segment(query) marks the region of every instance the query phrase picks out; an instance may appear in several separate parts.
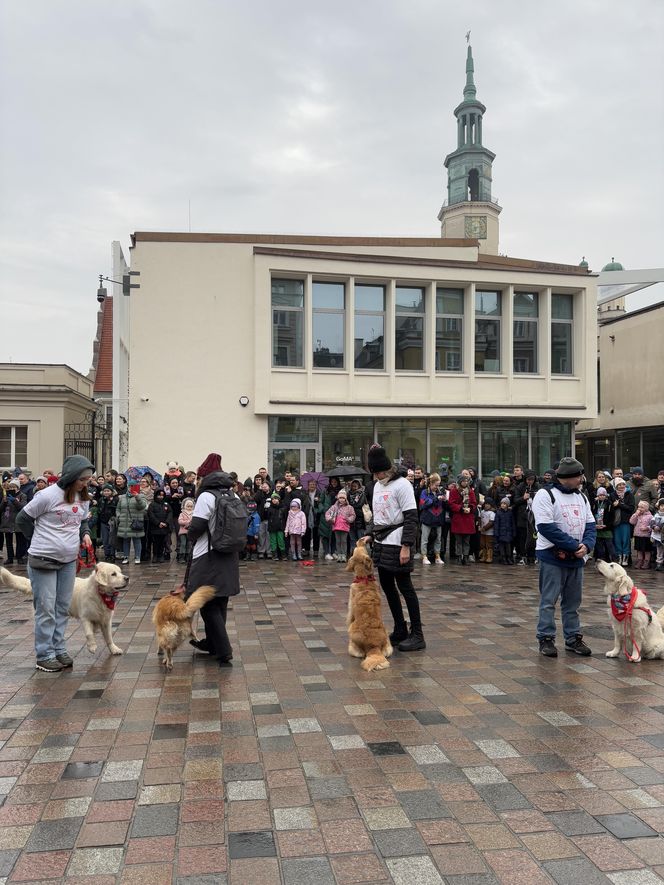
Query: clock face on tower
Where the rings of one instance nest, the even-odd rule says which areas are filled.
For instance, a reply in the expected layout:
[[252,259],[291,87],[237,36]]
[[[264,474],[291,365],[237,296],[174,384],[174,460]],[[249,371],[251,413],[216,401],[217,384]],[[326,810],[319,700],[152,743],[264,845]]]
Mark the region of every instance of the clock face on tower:
[[465,236],[468,238],[485,239],[487,236],[487,216],[465,216]]

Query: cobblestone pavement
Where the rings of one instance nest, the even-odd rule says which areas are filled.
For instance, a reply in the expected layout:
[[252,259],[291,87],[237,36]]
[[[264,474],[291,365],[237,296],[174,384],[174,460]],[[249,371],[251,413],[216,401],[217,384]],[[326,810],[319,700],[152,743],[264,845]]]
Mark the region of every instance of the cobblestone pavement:
[[[534,637],[538,576],[535,568],[490,566],[416,566],[415,583],[421,590],[427,652],[394,655],[390,670],[366,675],[347,653],[344,620],[349,577],[339,564],[258,563],[242,565],[243,589],[228,613],[235,656],[233,669],[220,669],[185,646],[178,651],[170,676],[160,670],[149,616],[155,600],[176,584],[179,566],[126,566],[132,581],[117,610],[116,638],[125,656],[88,655],[78,623],[73,622],[69,650],[76,657],[73,672],[46,674],[33,670],[31,605],[17,593],[0,593],[0,652],[2,659],[0,701],[0,882],[124,883],[343,885],[370,883],[473,885],[555,883],[562,885],[651,885],[664,879],[664,661],[633,664],[603,658],[610,645],[604,603],[595,569],[587,568],[583,622],[595,655],[584,659],[563,652],[555,661],[537,656]],[[664,603],[664,578],[651,572],[638,578],[656,607]]]

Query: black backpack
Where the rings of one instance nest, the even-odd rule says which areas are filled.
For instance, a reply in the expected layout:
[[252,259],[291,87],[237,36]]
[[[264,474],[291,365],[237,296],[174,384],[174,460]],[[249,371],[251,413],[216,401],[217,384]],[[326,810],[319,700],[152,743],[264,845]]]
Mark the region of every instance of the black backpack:
[[214,489],[209,492],[215,496],[215,509],[209,520],[208,532],[209,536],[209,545],[211,549],[224,554],[239,552],[245,548],[247,541],[247,529],[249,514],[244,502],[229,489],[225,490]]

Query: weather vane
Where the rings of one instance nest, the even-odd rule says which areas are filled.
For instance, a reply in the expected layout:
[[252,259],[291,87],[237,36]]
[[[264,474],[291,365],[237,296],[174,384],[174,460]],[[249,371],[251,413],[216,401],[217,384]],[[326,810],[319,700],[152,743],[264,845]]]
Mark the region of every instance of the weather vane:
[[469,43],[471,31],[469,30],[468,30],[465,36],[467,43]]

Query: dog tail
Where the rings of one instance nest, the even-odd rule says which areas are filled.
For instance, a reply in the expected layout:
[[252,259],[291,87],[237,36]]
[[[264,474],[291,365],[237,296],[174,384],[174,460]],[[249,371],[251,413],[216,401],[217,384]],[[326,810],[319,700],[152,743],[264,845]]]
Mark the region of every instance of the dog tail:
[[370,650],[369,651],[364,659],[361,663],[361,668],[368,672],[385,669],[390,666],[389,662],[382,653],[378,647]]
[[8,588],[20,591],[26,595],[31,596],[32,594],[31,582],[28,578],[17,576],[13,574],[4,568],[0,568],[0,586],[8,587]]
[[192,617],[198,611],[208,602],[215,597],[216,591],[213,586],[203,586],[194,591],[185,604],[185,609],[187,617]]
[[664,606],[662,606],[656,614],[656,617],[660,623],[663,629],[664,629]]

